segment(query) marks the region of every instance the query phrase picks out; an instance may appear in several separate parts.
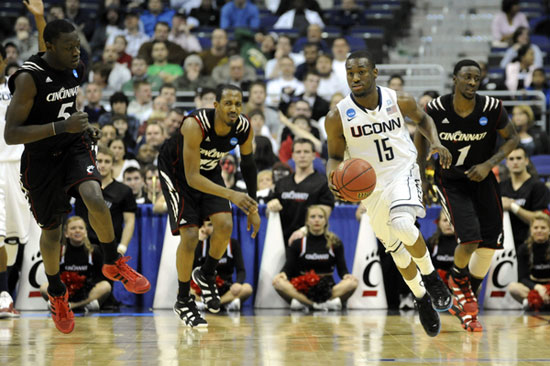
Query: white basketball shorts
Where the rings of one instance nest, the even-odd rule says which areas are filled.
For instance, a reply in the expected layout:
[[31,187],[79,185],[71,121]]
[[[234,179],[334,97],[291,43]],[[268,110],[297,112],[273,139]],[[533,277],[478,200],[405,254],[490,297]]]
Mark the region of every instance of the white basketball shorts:
[[20,162],[0,162],[0,237],[4,237],[6,244],[28,243],[29,227],[33,219],[28,203],[21,188],[20,179]]

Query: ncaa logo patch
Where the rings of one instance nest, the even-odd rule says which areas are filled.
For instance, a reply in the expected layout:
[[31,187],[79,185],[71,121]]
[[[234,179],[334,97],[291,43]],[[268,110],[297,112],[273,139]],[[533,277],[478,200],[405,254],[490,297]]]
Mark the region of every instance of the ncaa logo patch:
[[479,124],[482,126],[483,126],[487,125],[488,121],[488,119],[487,118],[483,116],[483,118],[482,116],[479,120]]
[[230,144],[234,146],[238,143],[238,139],[235,137],[234,137],[230,139]]
[[73,76],[74,74],[75,78],[78,78],[78,73],[75,68],[74,70],[73,68]]
[[356,116],[356,112],[353,108],[349,108],[346,112],[347,117],[350,118],[350,119],[355,117]]

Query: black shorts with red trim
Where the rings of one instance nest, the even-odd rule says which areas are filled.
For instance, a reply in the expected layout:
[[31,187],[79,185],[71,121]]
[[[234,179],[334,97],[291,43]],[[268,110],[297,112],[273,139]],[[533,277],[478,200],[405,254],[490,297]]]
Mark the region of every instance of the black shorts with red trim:
[[63,223],[65,217],[72,209],[69,197],[79,195],[75,188],[81,183],[88,180],[95,180],[101,183],[101,177],[96,167],[95,160],[95,154],[92,150],[90,140],[83,135],[82,137],[60,151],[41,152],[24,150],[21,161],[21,181],[35,219],[42,229],[54,229]]
[[465,244],[479,242],[479,248],[502,249],[504,236],[503,229],[503,216],[501,196],[499,186],[494,174],[490,172],[487,178],[481,182],[474,182],[467,179],[461,180],[437,180],[438,193],[441,201],[442,208],[454,226],[458,244]]
[[[172,156],[165,150],[169,148],[169,144],[165,143],[162,147],[158,159],[159,176],[164,197],[167,205],[171,230],[173,235],[179,235],[179,229],[183,227],[192,226],[200,227],[205,219],[214,214],[222,212],[231,212],[231,205],[228,200],[214,195],[204,193],[189,186],[186,181],[182,159],[177,158],[174,160]],[[223,187],[225,186],[221,173],[217,172],[210,175],[205,175],[206,178]]]

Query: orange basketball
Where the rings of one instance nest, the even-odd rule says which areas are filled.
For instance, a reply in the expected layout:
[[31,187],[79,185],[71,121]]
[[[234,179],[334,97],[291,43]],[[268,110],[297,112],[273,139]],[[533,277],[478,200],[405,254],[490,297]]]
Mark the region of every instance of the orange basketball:
[[368,197],[376,187],[376,173],[370,164],[365,160],[358,158],[354,158],[343,161],[333,175],[332,182],[338,189],[341,194],[347,201],[354,202],[358,202]]

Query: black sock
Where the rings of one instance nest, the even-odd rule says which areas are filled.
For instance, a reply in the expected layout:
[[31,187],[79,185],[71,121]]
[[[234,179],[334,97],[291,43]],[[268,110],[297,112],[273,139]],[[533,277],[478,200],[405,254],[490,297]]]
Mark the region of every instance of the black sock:
[[8,291],[8,276],[7,271],[2,271],[4,272],[0,272],[0,292],[6,291],[7,293]]
[[189,296],[190,288],[190,281],[184,282],[178,281],[178,287],[179,285],[178,293],[177,297],[178,301],[184,301],[182,300]]
[[462,278],[467,277],[469,276],[469,272],[467,266],[464,268],[458,268],[455,263],[453,265],[450,272],[451,272],[451,276],[455,278]]
[[206,259],[204,264],[201,266],[201,270],[205,275],[209,276],[213,276],[215,273],[215,269],[218,263],[218,260],[208,255]]
[[112,243],[102,243],[102,246],[104,254],[104,263],[107,264],[114,264],[116,260],[120,257],[120,255],[117,251],[117,246],[118,246],[115,241],[110,242]]
[[483,281],[483,278],[480,279],[473,276],[470,276],[470,281],[473,293],[477,296],[477,292],[480,286]]
[[48,293],[52,296],[60,296],[64,294],[66,289],[60,278],[60,273],[58,272],[57,274],[53,275],[48,275],[46,274],[48,281],[48,290],[47,288]]

